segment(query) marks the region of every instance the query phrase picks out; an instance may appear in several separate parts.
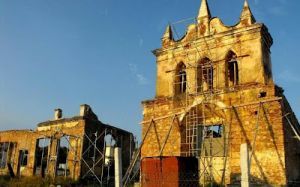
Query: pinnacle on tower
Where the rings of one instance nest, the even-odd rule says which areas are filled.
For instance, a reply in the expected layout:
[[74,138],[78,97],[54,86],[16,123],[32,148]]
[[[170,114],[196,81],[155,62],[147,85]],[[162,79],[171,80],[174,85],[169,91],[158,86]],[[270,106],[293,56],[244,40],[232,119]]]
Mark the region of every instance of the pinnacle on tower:
[[173,39],[173,36],[172,29],[170,25],[168,25],[165,32],[163,36],[164,39]]
[[202,0],[202,1],[198,15],[198,20],[205,18],[210,19],[211,17],[210,11],[209,7],[207,3],[207,0]]
[[240,17],[241,21],[246,20],[251,24],[255,23],[256,21],[251,11],[247,0],[245,0],[243,10]]

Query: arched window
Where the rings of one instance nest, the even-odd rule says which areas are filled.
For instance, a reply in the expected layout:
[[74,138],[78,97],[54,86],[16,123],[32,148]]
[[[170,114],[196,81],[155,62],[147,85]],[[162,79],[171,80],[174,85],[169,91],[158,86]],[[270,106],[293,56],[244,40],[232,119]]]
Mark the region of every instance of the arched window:
[[187,81],[186,66],[182,63],[181,63],[177,66],[175,81],[175,90],[177,94],[184,93],[186,92],[187,86]]
[[230,51],[227,56],[226,59],[226,65],[227,69],[226,78],[227,81],[226,82],[228,87],[233,87],[237,85],[238,85],[239,81],[239,76],[238,63],[236,59],[237,58],[236,54],[231,51]]
[[205,92],[213,90],[213,89],[214,79],[213,81],[214,74],[213,69],[213,65],[210,59],[206,58],[203,58],[199,63],[197,67],[197,91],[200,92]]

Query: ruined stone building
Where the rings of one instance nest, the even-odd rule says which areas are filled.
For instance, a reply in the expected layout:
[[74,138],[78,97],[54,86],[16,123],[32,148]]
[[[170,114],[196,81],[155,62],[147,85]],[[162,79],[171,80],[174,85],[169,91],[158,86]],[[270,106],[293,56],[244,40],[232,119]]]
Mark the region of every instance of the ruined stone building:
[[[142,102],[143,108],[141,162],[141,180],[142,186],[173,186],[222,185],[227,186],[241,183],[245,178],[241,177],[243,157],[246,157],[249,182],[256,186],[262,185],[275,186],[300,185],[300,143],[299,139],[300,127],[296,117],[284,95],[284,90],[275,84],[272,77],[271,48],[273,41],[266,25],[256,21],[246,0],[239,21],[235,26],[225,26],[218,17],[212,17],[206,0],[202,0],[201,6],[195,23],[189,25],[184,36],[178,40],[174,39],[175,32],[172,25],[168,25],[162,39],[162,47],[153,51],[156,58],[157,74],[155,98]],[[246,156],[241,154],[241,145],[246,145]]]
[[93,112],[90,106],[86,105],[81,105],[79,115],[71,118],[62,118],[62,109],[55,109],[55,119],[37,124],[36,130],[10,130],[0,132],[0,175],[21,176],[28,177],[32,176],[49,177],[56,178],[61,177],[76,180],[87,180],[94,181],[99,184],[104,184],[108,182],[113,182],[114,171],[111,152],[110,148],[114,146],[122,148],[121,156],[123,163],[123,173],[128,168],[135,145],[133,135],[126,131],[100,122],[97,117]]

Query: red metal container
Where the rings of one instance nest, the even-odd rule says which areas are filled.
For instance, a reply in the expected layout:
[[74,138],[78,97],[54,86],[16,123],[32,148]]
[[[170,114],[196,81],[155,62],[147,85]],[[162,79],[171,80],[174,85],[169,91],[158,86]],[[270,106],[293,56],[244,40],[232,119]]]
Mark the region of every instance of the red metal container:
[[197,158],[191,157],[152,157],[150,158],[146,158],[142,159],[141,166],[141,179],[142,187],[180,187],[184,186],[191,187],[198,186],[199,182],[198,173],[198,162]]

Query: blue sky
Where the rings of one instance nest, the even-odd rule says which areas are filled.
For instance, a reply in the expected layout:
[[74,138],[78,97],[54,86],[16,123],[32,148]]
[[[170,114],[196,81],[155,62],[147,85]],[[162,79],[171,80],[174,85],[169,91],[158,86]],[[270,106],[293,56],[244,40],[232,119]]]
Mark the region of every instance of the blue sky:
[[[79,114],[79,105],[85,103],[90,104],[101,121],[129,130],[140,136],[140,123],[142,116],[140,101],[153,98],[155,93],[155,59],[150,50],[160,47],[160,39],[168,23],[196,16],[200,5],[200,0],[72,0],[0,0],[0,130],[35,128],[36,124],[53,118],[53,108],[62,107],[65,118]],[[299,65],[300,54],[298,46],[300,42],[299,9],[300,1],[274,0],[249,0],[252,11],[258,22],[263,22],[267,25],[275,43],[272,48],[273,72],[276,83],[283,87],[288,98],[296,114],[300,117],[300,99],[299,94],[300,80]],[[238,20],[243,4],[243,0],[208,0],[212,15],[221,18],[226,25],[234,25]]]

